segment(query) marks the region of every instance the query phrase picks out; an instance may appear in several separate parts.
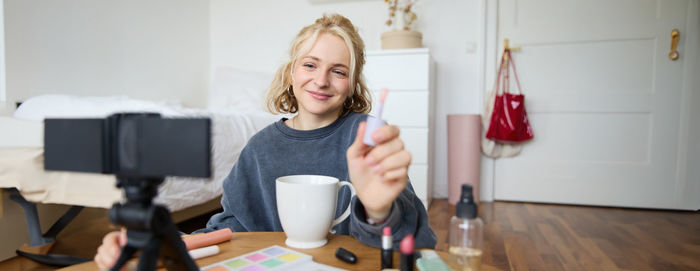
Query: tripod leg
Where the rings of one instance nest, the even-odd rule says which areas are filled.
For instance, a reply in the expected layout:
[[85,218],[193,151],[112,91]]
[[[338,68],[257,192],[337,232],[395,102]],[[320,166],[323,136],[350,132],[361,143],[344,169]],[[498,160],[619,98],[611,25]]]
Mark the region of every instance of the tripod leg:
[[118,271],[133,255],[136,252],[137,248],[128,244],[127,245],[123,247],[120,255],[114,266],[109,270],[111,271]]
[[166,269],[171,271],[180,270],[199,270],[199,268],[190,256],[184,243],[177,229],[168,216],[163,218],[166,226],[164,227],[163,234],[163,255],[167,258],[165,262]]
[[161,240],[157,239],[158,238],[153,238],[143,249],[141,254],[139,257],[138,271],[149,271],[156,270],[157,264],[159,257],[160,252]]

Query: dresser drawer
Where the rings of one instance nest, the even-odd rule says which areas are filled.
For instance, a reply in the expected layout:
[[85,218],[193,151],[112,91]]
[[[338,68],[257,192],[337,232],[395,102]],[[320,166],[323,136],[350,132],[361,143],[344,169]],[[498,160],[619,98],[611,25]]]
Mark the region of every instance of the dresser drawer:
[[412,163],[417,164],[428,164],[428,128],[401,128],[400,138],[404,141],[405,149],[412,153]]
[[428,165],[420,164],[412,164],[409,168],[409,173],[408,173],[410,181],[414,189],[416,195],[424,204],[427,210],[428,207],[428,203],[432,196],[430,193],[432,193],[432,187],[429,187]]
[[[383,109],[382,118],[393,125],[409,127],[428,128],[429,108],[429,93],[426,89],[425,91],[390,91]],[[371,114],[376,116],[376,111],[378,108],[378,98],[379,92],[372,92],[373,106]]]
[[364,74],[369,88],[373,90],[378,90],[385,87],[391,90],[402,90],[429,89],[429,55],[425,54],[404,54],[402,55],[386,55],[368,56],[366,64],[364,68]]

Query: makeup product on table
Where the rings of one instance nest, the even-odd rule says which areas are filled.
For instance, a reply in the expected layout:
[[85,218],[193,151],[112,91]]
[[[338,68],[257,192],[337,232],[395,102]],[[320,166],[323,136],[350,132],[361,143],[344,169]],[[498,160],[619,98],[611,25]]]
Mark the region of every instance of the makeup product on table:
[[335,254],[336,258],[337,258],[348,263],[353,263],[353,264],[357,262],[357,258],[356,255],[349,251],[341,247],[342,248],[338,248]]
[[456,214],[451,219],[449,232],[448,236],[449,240],[449,249],[448,264],[452,270],[469,270],[478,271],[481,264],[483,233],[484,226],[482,221],[477,215],[478,208],[473,196],[472,186],[467,184],[463,184],[460,198],[456,205]]
[[188,252],[192,258],[194,260],[214,255],[218,254],[220,251],[219,247],[216,245],[211,245],[213,246],[209,246],[196,249],[190,250]]
[[412,233],[404,237],[400,243],[401,258],[400,261],[400,271],[414,271],[414,239]]
[[391,228],[387,226],[383,228],[382,242],[381,259],[381,269],[387,269],[393,267],[393,243],[391,231]]
[[416,267],[421,271],[450,271],[450,269],[434,250],[422,250],[420,253],[421,257],[416,261]]
[[384,88],[380,95],[379,103],[377,109],[377,113],[376,117],[369,115],[367,117],[367,121],[365,133],[363,138],[363,142],[367,145],[371,146],[375,146],[377,144],[371,139],[371,134],[376,130],[382,126],[386,124],[381,118],[382,116],[382,112],[386,98],[388,94],[388,89]]
[[187,236],[183,239],[187,249],[190,250],[209,246],[221,243],[227,241],[231,240],[233,233],[229,228],[219,230],[202,234],[198,234]]
[[275,270],[298,271],[307,271],[311,270],[318,271],[337,271],[344,270],[338,268],[318,263],[312,260],[312,256],[305,254],[286,248],[274,245],[263,249],[215,263],[201,268],[201,270],[206,271],[262,271]]

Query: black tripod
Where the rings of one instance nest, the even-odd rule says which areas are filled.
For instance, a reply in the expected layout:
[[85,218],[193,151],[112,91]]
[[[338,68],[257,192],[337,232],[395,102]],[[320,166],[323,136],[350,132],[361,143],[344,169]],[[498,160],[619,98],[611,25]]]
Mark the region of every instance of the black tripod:
[[118,177],[117,186],[123,188],[128,202],[122,204],[118,203],[114,204],[109,214],[111,220],[114,224],[126,227],[127,231],[127,243],[122,249],[120,257],[110,270],[117,271],[133,256],[135,252],[141,249],[138,266],[139,271],[156,270],[158,259],[161,259],[167,270],[200,270],[189,255],[185,245],[171,219],[168,209],[164,206],[152,204],[153,199],[157,194],[158,185],[163,182],[164,178],[124,178]]

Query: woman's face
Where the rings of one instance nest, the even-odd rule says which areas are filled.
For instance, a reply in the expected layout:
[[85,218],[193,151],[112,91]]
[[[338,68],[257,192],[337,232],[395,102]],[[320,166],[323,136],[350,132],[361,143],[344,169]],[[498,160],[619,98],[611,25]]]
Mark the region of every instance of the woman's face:
[[[318,36],[316,42],[308,53],[297,60],[293,68],[293,92],[298,104],[299,116],[314,116],[321,119],[333,119],[338,118],[343,108],[343,104],[350,94],[350,53],[343,39],[331,34],[323,33]],[[306,40],[303,45],[307,45],[311,40]]]

